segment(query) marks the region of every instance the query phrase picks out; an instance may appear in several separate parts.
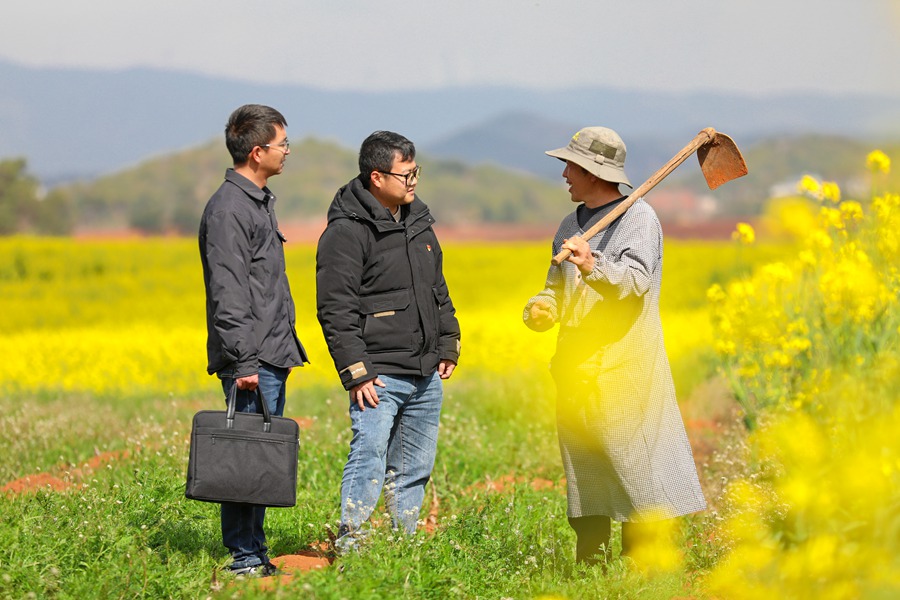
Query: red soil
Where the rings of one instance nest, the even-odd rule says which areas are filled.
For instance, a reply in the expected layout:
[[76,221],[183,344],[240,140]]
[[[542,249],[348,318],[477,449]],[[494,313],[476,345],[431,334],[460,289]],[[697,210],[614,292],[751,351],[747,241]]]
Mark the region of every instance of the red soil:
[[13,495],[18,495],[43,489],[47,489],[58,492],[68,490],[73,484],[70,482],[64,481],[48,473],[36,473],[38,474],[28,475],[5,484],[0,491]]
[[272,563],[288,575],[299,572],[304,572],[312,570],[324,568],[332,564],[333,560],[325,557],[321,553],[310,550],[308,551],[301,551],[296,554],[280,556],[272,559]]
[[[509,487],[519,484],[526,483],[533,489],[537,491],[557,487],[553,481],[547,479],[541,478],[528,479],[524,477],[505,474],[496,479],[488,477],[484,482],[479,482],[470,486],[469,490],[503,493],[507,492]],[[565,486],[565,478],[560,481],[561,486]]]
[[127,450],[98,453],[81,464],[80,468],[70,469],[68,465],[58,465],[49,472],[31,474],[7,483],[1,488],[0,492],[16,495],[35,492],[46,488],[56,492],[64,492],[70,489],[88,477],[93,472],[114,461],[128,458],[130,454]]
[[295,575],[300,575],[306,572],[325,568],[331,565],[334,560],[325,557],[315,551],[301,551],[296,554],[274,557],[271,561],[282,573],[271,577],[255,579],[240,583],[246,583],[257,589],[264,590],[271,590],[293,580]]
[[314,424],[314,419],[307,417],[289,417],[297,422],[300,429],[307,429],[311,428]]

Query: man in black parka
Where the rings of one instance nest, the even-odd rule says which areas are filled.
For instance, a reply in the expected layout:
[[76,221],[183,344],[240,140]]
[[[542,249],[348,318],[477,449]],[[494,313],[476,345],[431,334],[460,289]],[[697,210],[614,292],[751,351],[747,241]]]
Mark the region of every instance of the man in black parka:
[[421,168],[416,164],[414,143],[394,132],[376,131],[362,143],[359,158],[360,174],[337,192],[328,212],[328,224],[317,245],[317,313],[330,352],[344,388],[349,391],[349,408],[353,434],[341,484],[341,524],[337,548],[342,551],[354,546],[384,487],[386,504],[395,528],[413,534],[434,463],[442,395],[442,380],[450,378],[459,359],[460,331],[443,273],[441,248],[432,228],[434,221],[427,206],[414,194]]

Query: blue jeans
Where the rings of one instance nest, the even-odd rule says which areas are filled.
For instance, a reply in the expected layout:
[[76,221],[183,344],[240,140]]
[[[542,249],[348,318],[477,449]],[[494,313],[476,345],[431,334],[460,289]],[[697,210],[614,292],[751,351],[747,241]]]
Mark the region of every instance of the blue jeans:
[[380,375],[385,388],[376,387],[380,402],[376,408],[367,405],[362,411],[355,400],[350,402],[350,413],[353,435],[341,485],[341,535],[352,534],[370,517],[384,488],[385,502],[394,527],[410,535],[415,532],[426,486],[434,465],[442,400],[442,382],[438,374],[426,376]]
[[[266,507],[256,505],[237,503],[221,503],[221,524],[223,543],[232,555],[233,561],[231,568],[238,569],[268,563],[266,539],[263,527]],[[286,383],[288,369],[261,363],[258,374],[259,380],[259,388],[273,416],[282,416],[284,412]],[[237,412],[261,412],[256,402],[257,396],[255,391],[237,390],[236,408]],[[226,397],[235,383],[234,378],[222,377],[222,384]]]

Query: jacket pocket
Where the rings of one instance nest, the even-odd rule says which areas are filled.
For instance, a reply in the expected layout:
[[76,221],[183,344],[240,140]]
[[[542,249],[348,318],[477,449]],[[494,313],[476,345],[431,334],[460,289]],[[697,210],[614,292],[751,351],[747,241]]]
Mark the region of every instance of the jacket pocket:
[[433,286],[432,290],[435,301],[435,303],[439,310],[442,308],[447,299],[446,294],[442,294],[437,286]]
[[367,352],[383,352],[410,348],[412,335],[410,312],[410,290],[397,290],[366,296],[360,298],[360,308],[363,319],[362,330]]

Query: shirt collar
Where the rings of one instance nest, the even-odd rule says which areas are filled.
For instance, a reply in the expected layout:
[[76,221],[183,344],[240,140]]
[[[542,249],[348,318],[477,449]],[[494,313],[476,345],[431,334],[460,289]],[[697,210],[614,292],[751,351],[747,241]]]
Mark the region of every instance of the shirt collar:
[[254,183],[242,175],[238,173],[232,168],[227,168],[225,176],[225,180],[234,184],[247,194],[250,198],[261,204],[271,203],[276,199],[273,193],[266,187],[261,189]]

